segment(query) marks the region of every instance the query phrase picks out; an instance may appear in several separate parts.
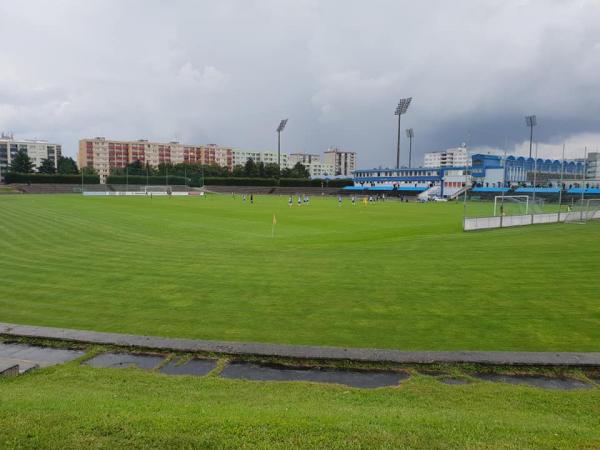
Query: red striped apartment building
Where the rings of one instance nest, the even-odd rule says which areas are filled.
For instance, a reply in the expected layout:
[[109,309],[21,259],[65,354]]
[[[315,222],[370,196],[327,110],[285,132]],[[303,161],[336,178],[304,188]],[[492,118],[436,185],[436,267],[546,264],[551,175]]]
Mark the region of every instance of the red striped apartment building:
[[98,137],[91,139],[83,139],[79,141],[78,163],[80,168],[87,167],[93,167],[99,174],[103,184],[111,169],[124,167],[128,164],[138,160],[143,164],[147,164],[156,168],[159,164],[168,163],[174,164],[186,162],[186,163],[215,164],[227,168],[231,171],[233,167],[233,149],[212,144],[204,145],[188,145],[177,142],[162,143],[156,142],[150,142],[146,140],[124,141],[110,140],[103,137]]

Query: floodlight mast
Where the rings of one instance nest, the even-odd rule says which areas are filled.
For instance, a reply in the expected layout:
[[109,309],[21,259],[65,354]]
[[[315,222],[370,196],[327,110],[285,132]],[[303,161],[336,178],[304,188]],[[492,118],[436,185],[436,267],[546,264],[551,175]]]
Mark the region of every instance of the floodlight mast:
[[397,144],[396,167],[398,170],[400,167],[400,148],[401,126],[401,115],[405,114],[412,100],[412,97],[400,99],[394,114],[398,116],[398,121]]
[[536,115],[525,116],[526,125],[530,128],[530,139],[529,158],[533,157],[532,156],[532,149],[533,131],[533,127],[537,125],[537,120]]
[[406,134],[409,139],[409,154],[408,167],[411,168],[412,150],[412,142],[414,135],[414,130],[411,128],[407,129],[406,130]]
[[278,169],[281,174],[280,154],[281,156],[280,147],[280,135],[281,133],[284,129],[287,123],[288,119],[284,119],[282,120],[281,120],[279,125],[276,130],[276,131],[278,135]]

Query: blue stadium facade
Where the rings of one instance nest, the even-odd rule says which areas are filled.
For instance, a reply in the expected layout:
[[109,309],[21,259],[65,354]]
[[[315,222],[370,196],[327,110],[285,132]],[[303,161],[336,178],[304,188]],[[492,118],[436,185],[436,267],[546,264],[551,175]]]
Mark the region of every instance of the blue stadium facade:
[[396,193],[400,195],[405,194],[417,194],[427,191],[442,197],[451,196],[463,190],[466,185],[473,185],[474,189],[487,190],[491,192],[495,189],[501,192],[509,188],[519,186],[525,188],[532,185],[532,174],[536,173],[540,180],[546,180],[560,177],[562,168],[564,179],[582,179],[585,169],[585,165],[583,161],[570,160],[563,163],[559,160],[539,159],[510,156],[506,158],[497,155],[475,154],[471,156],[471,164],[467,167],[417,168],[402,168],[396,169],[388,168],[358,169],[353,172],[354,185],[344,189],[348,191],[361,192],[367,191]]

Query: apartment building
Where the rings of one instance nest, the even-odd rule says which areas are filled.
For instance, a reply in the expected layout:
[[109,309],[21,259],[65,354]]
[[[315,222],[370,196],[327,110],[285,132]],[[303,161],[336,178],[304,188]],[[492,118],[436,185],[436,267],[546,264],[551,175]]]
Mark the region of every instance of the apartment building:
[[424,167],[427,168],[454,167],[463,167],[467,165],[468,157],[467,149],[463,147],[459,147],[457,148],[453,148],[438,152],[429,152],[424,154]]
[[300,152],[290,154],[288,159],[290,168],[299,162],[306,166],[311,164],[320,162],[321,158],[319,154],[315,154]]
[[587,155],[586,166],[586,178],[594,180],[600,180],[600,152],[592,152]]
[[99,174],[103,184],[113,168],[121,168],[137,160],[155,168],[161,164],[196,163],[209,165],[214,164],[233,170],[233,149],[226,147],[222,147],[215,144],[201,145],[188,145],[173,141],[167,143],[153,142],[147,140],[123,141],[106,139],[102,136],[90,139],[83,139],[79,141],[78,163],[80,167],[93,167]]
[[43,159],[47,159],[53,162],[55,168],[57,168],[58,160],[61,157],[62,145],[50,143],[44,140],[22,140],[14,139],[13,135],[2,133],[0,136],[0,174],[6,172],[10,166],[12,159],[18,152],[23,151],[28,155],[36,170],[41,164]]
[[[233,149],[233,166],[245,166],[247,159],[252,159],[256,163],[261,162],[265,164],[278,164],[278,157],[277,152],[247,150]],[[283,168],[288,166],[288,155],[284,153],[281,153],[281,167]]]
[[345,176],[352,177],[352,173],[356,168],[356,152],[343,151],[333,147],[324,152],[324,162],[332,166],[333,166],[333,175],[338,176]]

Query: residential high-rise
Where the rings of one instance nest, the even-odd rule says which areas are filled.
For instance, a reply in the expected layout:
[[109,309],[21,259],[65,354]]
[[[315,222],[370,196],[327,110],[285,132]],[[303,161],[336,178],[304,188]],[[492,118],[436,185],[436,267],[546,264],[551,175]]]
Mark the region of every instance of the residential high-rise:
[[356,152],[343,151],[336,148],[330,148],[324,152],[324,162],[333,166],[333,175],[340,176],[346,176],[351,177],[356,167]]
[[600,152],[592,152],[587,154],[586,169],[586,178],[593,180],[600,180]]
[[458,147],[445,150],[446,151],[432,152],[425,153],[424,158],[424,167],[427,168],[452,167],[462,167],[466,165],[468,160],[468,153],[466,147]]
[[18,152],[23,151],[28,155],[36,169],[41,165],[43,159],[48,159],[53,163],[55,168],[57,168],[58,161],[61,156],[61,145],[50,143],[44,140],[31,140],[27,139],[23,140],[14,139],[14,136],[3,133],[0,136],[0,173],[5,173],[9,168],[13,158]]
[[307,166],[313,163],[320,162],[321,158],[319,154],[315,154],[300,152],[290,153],[288,160],[290,168],[294,166],[295,164],[299,162],[306,166]]
[[[278,158],[277,152],[247,150],[233,149],[233,165],[244,166],[248,159],[252,159],[256,163],[273,164],[277,164]],[[284,168],[288,166],[288,155],[284,153],[281,153],[281,167]]]
[[233,170],[233,150],[228,147],[222,147],[214,144],[202,145],[187,145],[174,141],[166,143],[154,142],[146,140],[125,141],[111,140],[101,137],[79,140],[78,167],[92,167],[100,174],[101,182],[105,182],[106,178],[114,168],[122,168],[135,161],[139,161],[152,167],[157,167],[161,164],[195,163],[208,165],[215,164]]

